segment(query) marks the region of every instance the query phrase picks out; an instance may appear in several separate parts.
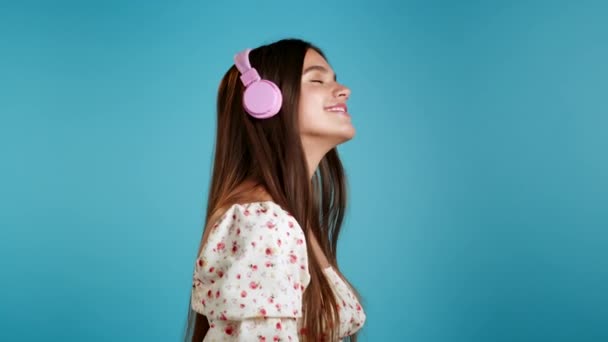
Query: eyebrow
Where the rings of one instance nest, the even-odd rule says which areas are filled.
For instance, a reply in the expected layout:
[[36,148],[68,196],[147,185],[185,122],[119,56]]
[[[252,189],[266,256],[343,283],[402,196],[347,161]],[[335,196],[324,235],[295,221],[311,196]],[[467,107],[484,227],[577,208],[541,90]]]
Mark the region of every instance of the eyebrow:
[[[323,66],[319,65],[313,65],[308,67],[304,70],[303,75],[307,74],[308,72],[315,71],[320,71],[324,73],[329,73],[329,70]],[[334,74],[334,81],[337,81],[337,76],[338,75]]]

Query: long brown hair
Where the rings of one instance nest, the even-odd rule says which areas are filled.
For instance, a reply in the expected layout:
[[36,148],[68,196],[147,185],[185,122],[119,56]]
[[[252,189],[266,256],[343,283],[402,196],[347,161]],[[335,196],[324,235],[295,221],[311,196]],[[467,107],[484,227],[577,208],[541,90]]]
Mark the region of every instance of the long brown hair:
[[[345,173],[336,147],[325,154],[311,180],[299,132],[298,119],[298,108],[302,70],[305,55],[308,49],[314,49],[325,58],[323,52],[311,43],[298,39],[284,39],[274,43],[253,49],[249,55],[251,65],[255,67],[262,78],[272,80],[282,90],[283,104],[279,114],[269,119],[256,119],[245,113],[242,104],[243,86],[239,78],[240,74],[234,65],[229,68],[220,83],[217,100],[217,125],[213,171],[207,205],[205,227],[209,226],[232,204],[251,201],[254,189],[261,188],[272,200],[291,213],[298,222],[308,237],[312,232],[334,270],[344,278],[340,272],[337,263],[337,242],[347,203],[347,185]],[[307,247],[311,280],[303,295],[303,341],[338,341],[339,316],[336,309],[337,301],[309,242]],[[209,328],[206,317],[192,310],[189,304],[185,341],[201,342]],[[205,228],[199,249],[199,254],[205,240],[208,229]],[[246,183],[253,186],[244,190],[241,186]],[[356,341],[356,334],[350,336],[350,341]]]

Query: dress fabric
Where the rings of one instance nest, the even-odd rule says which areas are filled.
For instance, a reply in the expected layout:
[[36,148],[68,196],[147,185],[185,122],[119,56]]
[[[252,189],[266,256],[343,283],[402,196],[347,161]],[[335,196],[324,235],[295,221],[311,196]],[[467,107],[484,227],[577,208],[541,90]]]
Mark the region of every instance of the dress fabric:
[[[196,260],[194,267],[191,308],[208,319],[210,328],[203,341],[300,341],[304,332],[302,324],[302,296],[310,281],[305,235],[293,216],[273,201],[233,204],[212,227],[206,242]],[[323,270],[336,297],[340,317],[339,336],[343,338],[356,332],[363,326],[366,316],[353,291],[331,266]]]

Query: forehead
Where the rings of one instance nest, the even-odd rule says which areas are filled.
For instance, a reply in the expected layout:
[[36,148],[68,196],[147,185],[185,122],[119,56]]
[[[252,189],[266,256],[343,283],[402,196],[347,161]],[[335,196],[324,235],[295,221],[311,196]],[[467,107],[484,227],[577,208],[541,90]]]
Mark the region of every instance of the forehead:
[[303,69],[305,69],[310,66],[317,65],[323,66],[330,70],[331,70],[331,68],[328,64],[327,62],[316,50],[312,49],[308,49],[305,56],[303,65]]

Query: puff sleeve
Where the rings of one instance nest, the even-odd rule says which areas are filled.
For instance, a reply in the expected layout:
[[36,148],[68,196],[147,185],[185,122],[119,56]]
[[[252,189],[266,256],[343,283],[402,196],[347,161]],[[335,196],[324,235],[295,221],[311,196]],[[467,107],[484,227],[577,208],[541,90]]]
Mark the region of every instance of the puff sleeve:
[[277,205],[270,202],[256,202],[242,205],[236,204],[229,208],[219,220],[212,227],[206,242],[197,258],[194,271],[191,303],[193,310],[206,316],[209,322],[210,328],[204,341],[298,341],[298,318],[302,317],[302,295],[310,280],[304,234],[293,217]]

